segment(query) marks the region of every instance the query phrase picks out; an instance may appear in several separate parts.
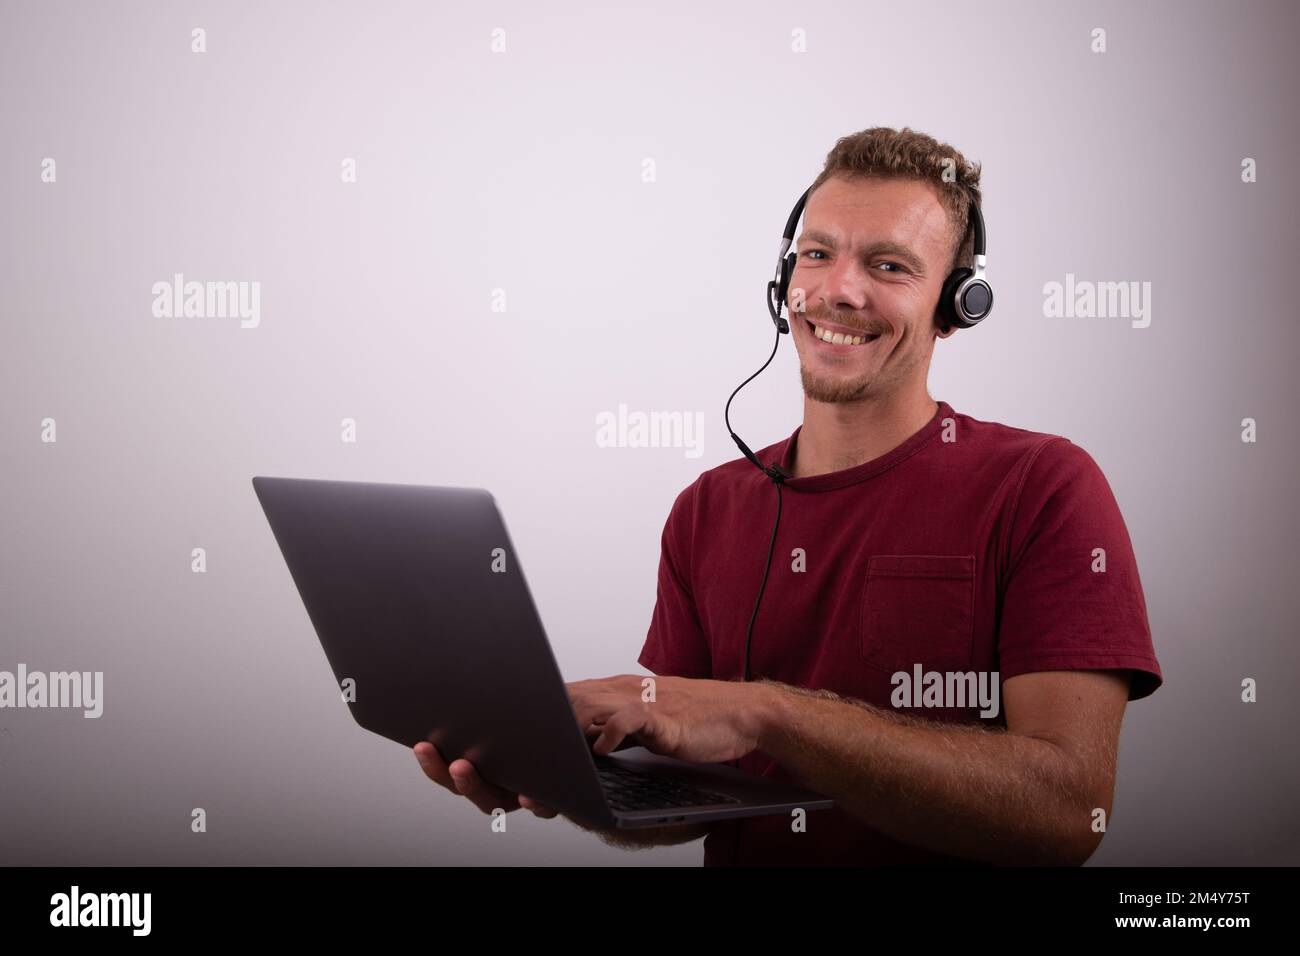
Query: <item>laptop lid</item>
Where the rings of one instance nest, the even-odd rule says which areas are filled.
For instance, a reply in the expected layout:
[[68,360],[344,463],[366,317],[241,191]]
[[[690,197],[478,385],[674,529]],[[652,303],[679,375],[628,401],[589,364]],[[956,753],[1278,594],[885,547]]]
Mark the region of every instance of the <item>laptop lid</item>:
[[573,713],[568,694],[525,581],[522,568],[492,494],[482,489],[256,476],[252,483],[337,680],[352,680],[356,698],[348,704],[359,726],[409,747],[428,739],[449,759],[464,757],[492,782],[598,824],[612,820],[598,781],[590,748]]

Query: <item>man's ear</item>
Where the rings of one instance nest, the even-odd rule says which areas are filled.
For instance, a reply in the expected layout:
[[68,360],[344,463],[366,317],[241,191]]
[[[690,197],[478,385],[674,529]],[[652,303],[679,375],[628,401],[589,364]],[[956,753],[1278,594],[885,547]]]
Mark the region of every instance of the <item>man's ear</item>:
[[957,330],[956,326],[953,326],[944,331],[940,325],[936,321],[936,337],[940,339],[945,339],[949,337]]

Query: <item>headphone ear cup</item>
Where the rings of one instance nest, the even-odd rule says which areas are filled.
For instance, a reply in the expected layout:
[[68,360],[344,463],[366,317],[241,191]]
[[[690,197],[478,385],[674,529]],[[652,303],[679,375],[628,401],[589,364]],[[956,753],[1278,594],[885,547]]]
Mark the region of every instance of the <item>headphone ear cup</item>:
[[957,291],[963,281],[973,275],[973,269],[961,267],[953,270],[944,282],[936,309],[936,318],[942,331],[948,331],[951,327],[965,328],[970,326],[956,309],[955,302]]
[[779,333],[788,334],[790,330],[789,323],[781,314],[782,307],[787,305],[787,296],[796,258],[795,253],[791,253],[780,261],[779,272],[779,278],[775,278],[767,284],[767,304],[770,315]]
[[789,288],[795,265],[796,257],[794,253],[789,253],[783,261],[781,271],[781,278],[778,291],[778,302],[789,308],[788,297]]

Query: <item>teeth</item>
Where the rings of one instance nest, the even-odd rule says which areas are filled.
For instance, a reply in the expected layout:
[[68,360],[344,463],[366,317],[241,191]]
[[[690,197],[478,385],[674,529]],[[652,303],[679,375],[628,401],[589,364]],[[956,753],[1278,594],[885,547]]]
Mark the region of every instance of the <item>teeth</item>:
[[858,345],[863,344],[866,340],[866,336],[847,336],[841,333],[832,333],[828,330],[822,329],[809,322],[815,336],[820,339],[829,343],[836,344],[845,344]]

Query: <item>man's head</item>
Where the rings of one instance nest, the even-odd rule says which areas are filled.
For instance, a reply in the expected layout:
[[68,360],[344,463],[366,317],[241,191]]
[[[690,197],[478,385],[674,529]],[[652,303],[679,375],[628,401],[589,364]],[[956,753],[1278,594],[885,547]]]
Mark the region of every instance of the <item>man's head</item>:
[[[799,355],[804,393],[817,402],[848,402],[924,386],[936,337],[948,337],[935,323],[935,310],[944,280],[954,267],[971,264],[970,199],[980,202],[979,169],[951,147],[910,129],[872,128],[837,141],[810,192],[796,244],[797,258],[788,296],[792,332]],[[863,344],[827,344],[814,335],[814,326],[822,335],[838,333],[865,337]]]

